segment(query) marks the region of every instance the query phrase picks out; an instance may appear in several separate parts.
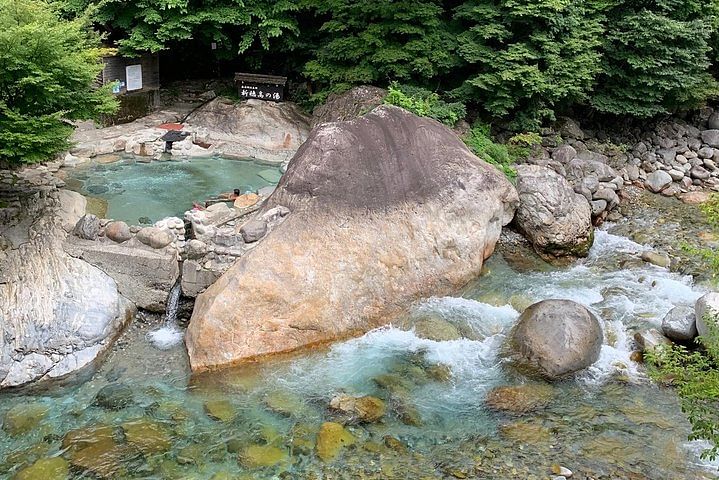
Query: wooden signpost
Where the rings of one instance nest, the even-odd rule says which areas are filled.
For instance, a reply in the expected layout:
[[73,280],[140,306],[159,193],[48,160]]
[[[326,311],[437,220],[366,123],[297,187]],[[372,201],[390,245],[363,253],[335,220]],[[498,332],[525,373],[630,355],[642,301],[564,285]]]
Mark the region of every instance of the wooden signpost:
[[237,86],[239,96],[244,99],[255,99],[279,102],[284,100],[284,89],[286,82],[286,77],[269,75],[242,73],[235,73],[235,82]]

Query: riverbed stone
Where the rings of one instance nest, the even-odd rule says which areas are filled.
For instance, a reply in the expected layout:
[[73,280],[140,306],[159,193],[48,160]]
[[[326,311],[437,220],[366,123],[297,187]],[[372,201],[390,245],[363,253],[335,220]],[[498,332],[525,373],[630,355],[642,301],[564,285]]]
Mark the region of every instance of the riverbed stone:
[[522,313],[510,337],[510,347],[513,352],[516,365],[525,370],[536,373],[549,380],[555,380],[588,367],[598,360],[603,339],[603,333],[598,320],[587,308],[573,301],[550,299],[533,304]]
[[276,190],[254,217],[260,218],[272,209],[283,205],[292,212],[257,245],[236,261],[219,280],[198,296],[185,340],[194,371],[345,338],[393,321],[422,296],[448,294],[478,275],[484,260],[492,253],[503,226],[511,220],[517,203],[516,190],[502,174],[470,153],[455,133],[434,120],[418,117],[400,108],[384,105],[356,120],[318,125],[290,163]]
[[69,233],[74,229],[78,222],[87,212],[87,201],[85,197],[79,193],[61,188],[58,192],[58,199],[60,203],[60,207],[58,214],[64,230]]
[[719,148],[719,129],[709,129],[701,132],[701,138],[704,143],[711,147],[715,148]]
[[636,342],[640,352],[645,353],[654,351],[661,347],[671,345],[671,341],[666,337],[656,328],[650,328],[652,329],[643,330],[635,333],[634,338],[635,342]]
[[228,422],[234,419],[237,415],[237,411],[230,401],[225,399],[220,399],[218,400],[210,400],[205,402],[204,407],[205,411],[210,418],[223,422]]
[[155,421],[143,418],[138,420],[123,423],[122,428],[128,443],[144,454],[148,454],[165,452],[169,450],[171,446],[171,441],[169,433],[163,425]]
[[378,421],[384,416],[386,409],[385,403],[380,399],[372,396],[354,397],[343,393],[332,398],[329,405],[331,409],[341,412],[360,422],[372,423]]
[[253,469],[258,468],[275,466],[287,462],[289,457],[286,449],[271,445],[266,445],[254,444],[247,447],[240,452],[239,457],[239,461],[244,467]]
[[340,424],[333,422],[324,422],[321,426],[317,436],[317,440],[316,449],[318,457],[325,462],[330,462],[336,458],[344,447],[353,445],[356,441],[355,437]]
[[125,384],[119,383],[112,383],[101,388],[95,396],[94,403],[97,405],[110,410],[120,410],[134,404],[134,394],[131,387]]
[[519,165],[517,169],[517,186],[520,202],[515,219],[517,226],[531,242],[535,250],[540,255],[549,258],[586,256],[593,242],[593,229],[591,221],[591,208],[589,202],[583,196],[576,193],[566,179],[550,169],[534,165]]
[[67,461],[61,457],[50,457],[38,460],[30,466],[18,471],[12,480],[66,480],[69,476],[69,465]]
[[554,149],[552,153],[552,159],[564,164],[568,163],[577,156],[577,152],[575,148],[568,144],[564,144]]
[[109,239],[117,243],[121,243],[129,240],[132,236],[129,227],[126,222],[120,221],[113,221],[108,224],[105,228],[105,236]]
[[641,253],[640,258],[644,261],[653,265],[665,268],[669,268],[671,264],[671,260],[669,256],[665,254],[657,252],[651,251],[646,251]]
[[695,305],[695,314],[697,330],[699,335],[702,336],[706,335],[708,332],[705,316],[713,316],[718,323],[719,321],[719,292],[709,292],[698,299]]
[[649,174],[645,182],[645,186],[651,191],[655,193],[658,193],[672,183],[672,177],[666,172],[662,170],[658,170]]
[[683,341],[691,340],[697,336],[696,318],[694,308],[687,306],[676,306],[667,313],[662,320],[662,331],[665,336],[672,340]]
[[16,436],[28,433],[38,425],[48,413],[49,407],[41,403],[20,403],[10,408],[3,417],[2,429],[12,436]]
[[541,409],[546,407],[552,399],[554,395],[554,390],[550,385],[537,383],[535,384],[530,384],[510,386],[502,386],[493,388],[487,395],[485,402],[489,408],[495,410],[513,414],[523,414]]
[[417,337],[435,341],[449,341],[461,339],[462,335],[457,327],[447,320],[433,316],[426,316],[412,322],[412,327],[414,332]]

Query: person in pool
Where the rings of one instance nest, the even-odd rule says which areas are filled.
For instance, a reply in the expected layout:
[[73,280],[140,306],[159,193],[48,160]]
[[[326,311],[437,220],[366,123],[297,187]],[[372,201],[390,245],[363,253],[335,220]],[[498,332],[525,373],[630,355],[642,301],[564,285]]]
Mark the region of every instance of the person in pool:
[[228,192],[222,193],[218,195],[218,199],[223,200],[234,200],[240,196],[241,195],[240,190],[241,189],[234,189],[232,193]]

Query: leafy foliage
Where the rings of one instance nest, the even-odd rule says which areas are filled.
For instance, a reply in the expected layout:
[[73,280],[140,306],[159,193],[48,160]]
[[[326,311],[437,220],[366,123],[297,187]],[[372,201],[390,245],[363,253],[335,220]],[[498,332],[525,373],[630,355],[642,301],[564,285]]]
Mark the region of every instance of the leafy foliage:
[[461,98],[467,101],[473,100],[494,117],[513,117],[512,125],[517,129],[536,129],[544,119],[554,119],[554,110],[557,105],[586,100],[600,66],[600,50],[603,31],[602,16],[590,6],[596,2],[563,0],[532,0],[525,2],[510,0],[467,0],[456,9],[456,18],[461,22],[463,30],[458,39],[460,56],[472,67],[470,75],[458,91]]
[[433,118],[446,125],[452,127],[460,120],[464,118],[466,114],[466,109],[463,103],[457,102],[453,102],[449,103],[441,99],[439,95],[426,89],[398,84],[394,82],[388,87],[388,94],[385,99],[385,103],[401,107],[418,115]]
[[704,214],[709,224],[715,228],[719,228],[719,194],[713,194],[708,201],[700,205],[700,209]]
[[717,93],[717,84],[709,72],[709,39],[713,29],[713,18],[716,13],[717,3],[700,0],[663,0],[645,1],[613,0],[607,11],[607,29],[601,73],[596,90],[591,99],[592,106],[602,112],[639,117],[649,117],[663,113],[672,112],[680,108],[698,106],[709,96]]
[[66,121],[92,118],[104,113],[110,113],[116,109],[116,103],[109,90],[110,86],[99,89],[94,88],[95,79],[102,68],[100,59],[103,52],[99,47],[99,38],[88,34],[81,20],[68,21],[60,20],[47,4],[41,0],[0,0],[0,160],[10,164],[29,163],[45,160],[68,147],[68,139],[73,129]]
[[476,123],[471,129],[464,140],[469,149],[482,160],[495,166],[505,174],[508,178],[512,179],[516,178],[517,173],[513,166],[515,159],[511,154],[507,145],[496,143],[491,139],[490,130],[490,126],[485,124]]
[[322,35],[313,53],[313,58],[305,65],[305,74],[327,92],[344,91],[357,84],[386,84],[392,79],[422,84],[448,71],[456,63],[454,38],[440,0],[322,0],[310,2],[312,12],[324,20],[320,28]]
[[219,51],[232,56],[246,51],[254,44],[258,44],[266,50],[270,48],[271,40],[290,34],[297,35],[299,31],[296,13],[300,7],[297,0],[217,0],[202,2],[187,0],[138,0],[130,2],[123,0],[68,0],[68,9],[77,13],[89,9],[93,20],[118,39],[118,45],[123,53],[130,54],[149,51],[156,52],[166,49],[173,42],[188,40],[198,41],[208,45],[212,42],[217,43]]
[[713,460],[719,457],[719,408],[719,328],[716,317],[706,316],[705,321],[708,332],[705,336],[697,338],[702,350],[690,350],[680,345],[668,345],[648,353],[649,373],[655,379],[675,386],[681,398],[682,411],[686,414],[692,426],[691,440],[702,439],[710,441],[712,446],[702,453],[702,457]]

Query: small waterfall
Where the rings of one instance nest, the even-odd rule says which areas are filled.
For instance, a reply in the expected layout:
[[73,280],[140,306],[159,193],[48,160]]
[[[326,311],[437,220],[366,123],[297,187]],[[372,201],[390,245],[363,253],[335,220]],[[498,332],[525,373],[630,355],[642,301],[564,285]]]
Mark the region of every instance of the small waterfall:
[[157,348],[163,350],[167,350],[180,343],[184,336],[184,332],[177,326],[177,313],[179,306],[179,302],[181,294],[181,282],[179,278],[170,291],[167,299],[164,325],[159,329],[149,332],[147,336],[148,340]]

